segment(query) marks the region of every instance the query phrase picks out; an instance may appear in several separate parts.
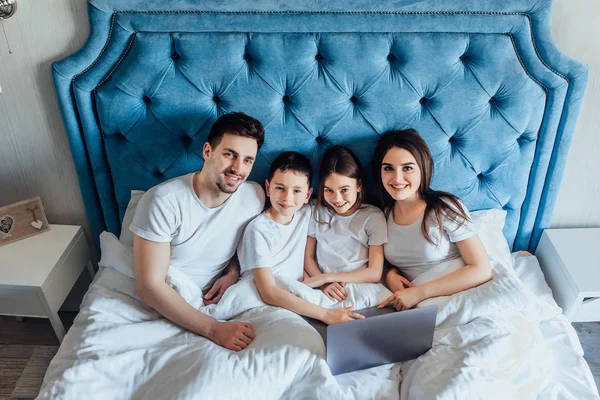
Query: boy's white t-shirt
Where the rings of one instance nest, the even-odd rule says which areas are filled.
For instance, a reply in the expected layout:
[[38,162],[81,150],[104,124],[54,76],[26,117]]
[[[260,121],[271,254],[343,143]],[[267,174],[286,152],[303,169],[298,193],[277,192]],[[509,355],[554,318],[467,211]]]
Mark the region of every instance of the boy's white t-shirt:
[[[369,246],[376,245],[381,245],[387,242],[387,226],[383,212],[377,207],[370,205],[364,205],[349,216],[340,216],[331,211],[326,206],[322,205],[315,210],[310,222],[308,235],[317,239],[316,254],[316,261],[323,273],[349,272],[367,266],[369,258]],[[315,219],[315,215],[319,222]]]
[[145,239],[156,242],[170,242],[170,266],[184,273],[203,289],[209,289],[234,255],[245,226],[263,210],[265,198],[264,191],[256,182],[243,182],[238,188],[224,203],[217,207],[209,208],[200,201],[193,188],[194,172],[167,181],[147,191],[139,201],[132,223],[129,228],[135,234]]
[[[435,216],[431,215],[428,222],[428,233],[436,245],[428,241],[421,232],[421,227],[423,216],[410,225],[398,225],[394,222],[392,213],[387,217],[388,241],[384,246],[385,257],[387,261],[398,268],[410,281],[433,266],[449,260],[462,257],[455,243],[476,236],[477,232],[473,223],[468,219],[462,225],[443,214],[442,218],[443,231],[441,237]],[[470,218],[467,208],[461,203],[462,208]]]
[[306,204],[294,214],[292,221],[287,225],[283,225],[272,220],[264,212],[257,217],[248,224],[238,247],[238,257],[243,278],[251,277],[253,268],[271,268],[273,276],[285,276],[299,281],[303,279],[304,263],[304,257],[308,227],[312,214],[310,205]]

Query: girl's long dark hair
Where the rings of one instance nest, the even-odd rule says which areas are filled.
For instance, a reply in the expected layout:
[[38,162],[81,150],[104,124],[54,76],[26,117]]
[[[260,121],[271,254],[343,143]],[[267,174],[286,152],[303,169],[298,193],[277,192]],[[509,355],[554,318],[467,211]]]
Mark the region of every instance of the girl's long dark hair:
[[[325,199],[324,195],[325,189],[325,181],[330,174],[334,173],[357,180],[357,186],[361,188],[357,195],[357,200],[351,209],[356,210],[362,207],[364,200],[364,189],[362,184],[363,180],[363,170],[359,159],[350,149],[344,146],[332,146],[325,151],[319,169],[319,180],[317,194],[316,205],[315,210],[319,210],[321,205],[325,205],[325,207],[335,215],[335,212]],[[315,211],[314,218],[319,223],[328,223],[328,221],[322,221]]]
[[442,216],[445,216],[461,225],[470,220],[458,197],[448,192],[434,190],[430,188],[434,167],[432,156],[426,143],[413,128],[404,130],[386,132],[380,139],[375,150],[372,162],[373,174],[378,199],[387,219],[392,211],[395,201],[387,191],[381,178],[383,160],[388,151],[395,147],[405,149],[413,155],[421,172],[421,182],[416,194],[427,203],[421,227],[422,234],[430,243],[435,244],[428,231],[428,222],[430,217],[435,217],[441,236],[443,232]]

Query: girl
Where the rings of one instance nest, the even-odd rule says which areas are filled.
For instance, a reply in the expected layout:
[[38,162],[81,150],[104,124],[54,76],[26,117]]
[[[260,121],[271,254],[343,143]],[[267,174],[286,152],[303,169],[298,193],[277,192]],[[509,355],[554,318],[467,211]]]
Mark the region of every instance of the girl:
[[309,227],[305,255],[305,271],[308,276],[303,282],[311,287],[320,287],[330,299],[341,301],[347,297],[343,286],[348,282],[353,283],[380,282],[383,269],[384,258],[383,245],[387,240],[386,222],[382,212],[375,206],[363,204],[364,194],[362,183],[362,170],[359,160],[351,150],[342,146],[334,146],[325,151],[320,167],[318,193],[312,219]]
[[[392,131],[383,135],[376,148],[372,165],[378,193],[386,214],[389,240],[384,247],[385,257],[393,266],[386,275],[386,282],[394,294],[379,305],[380,308],[390,304],[398,310],[408,309],[428,298],[453,294],[479,285],[491,279],[492,274],[489,260],[482,244],[475,231],[468,212],[461,200],[449,193],[432,190],[430,184],[433,173],[433,161],[427,145],[414,129]],[[436,264],[459,257],[463,258],[465,266],[443,277],[415,286],[409,281]]]

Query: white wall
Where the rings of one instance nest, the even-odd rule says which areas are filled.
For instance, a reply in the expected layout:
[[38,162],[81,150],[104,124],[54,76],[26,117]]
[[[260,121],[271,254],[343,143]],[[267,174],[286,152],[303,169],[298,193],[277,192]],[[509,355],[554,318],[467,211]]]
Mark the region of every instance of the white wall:
[[3,22],[12,51],[9,55],[3,32],[0,28],[0,117],[0,206],[39,195],[50,223],[83,225],[87,229],[87,221],[69,145],[53,84],[51,72],[51,64],[77,51],[87,39],[89,28],[86,2],[82,0],[19,0],[17,14]]
[[[41,196],[50,223],[77,224],[88,227],[69,146],[51,78],[51,63],[73,53],[83,45],[89,30],[86,1],[82,0],[20,0],[17,15],[3,22],[14,54],[9,55],[4,38],[0,37],[0,85],[3,91],[0,95],[0,206],[33,196]],[[555,227],[600,226],[600,111],[600,9],[600,2],[595,0],[579,1],[556,0],[553,21],[553,30],[557,44],[568,55],[590,65],[590,74],[588,87],[581,111],[553,221]]]
[[588,83],[577,124],[552,222],[552,227],[600,227],[600,0],[555,0],[553,14],[553,30],[554,40],[563,53],[588,65],[589,69]]

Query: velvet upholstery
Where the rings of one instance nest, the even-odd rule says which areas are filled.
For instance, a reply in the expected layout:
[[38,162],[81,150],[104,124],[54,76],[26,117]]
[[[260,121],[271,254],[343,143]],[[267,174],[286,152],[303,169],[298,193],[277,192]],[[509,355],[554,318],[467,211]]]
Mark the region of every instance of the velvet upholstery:
[[587,79],[587,67],[560,54],[550,39],[551,2],[543,1],[345,1],[180,1],[89,0],[91,35],[86,45],[78,53],[53,65],[55,84],[68,131],[86,208],[95,239],[103,229],[117,234],[132,189],[145,190],[165,180],[202,168],[201,150],[213,121],[225,112],[242,111],[259,119],[266,127],[266,139],[250,178],[263,183],[272,159],[283,150],[295,150],[307,154],[316,168],[326,147],[342,143],[355,151],[367,168],[379,135],[390,129],[416,128],[429,144],[435,161],[434,187],[459,195],[471,210],[501,208],[508,211],[504,234],[513,248],[534,250],[543,229],[549,226],[575,122]]

